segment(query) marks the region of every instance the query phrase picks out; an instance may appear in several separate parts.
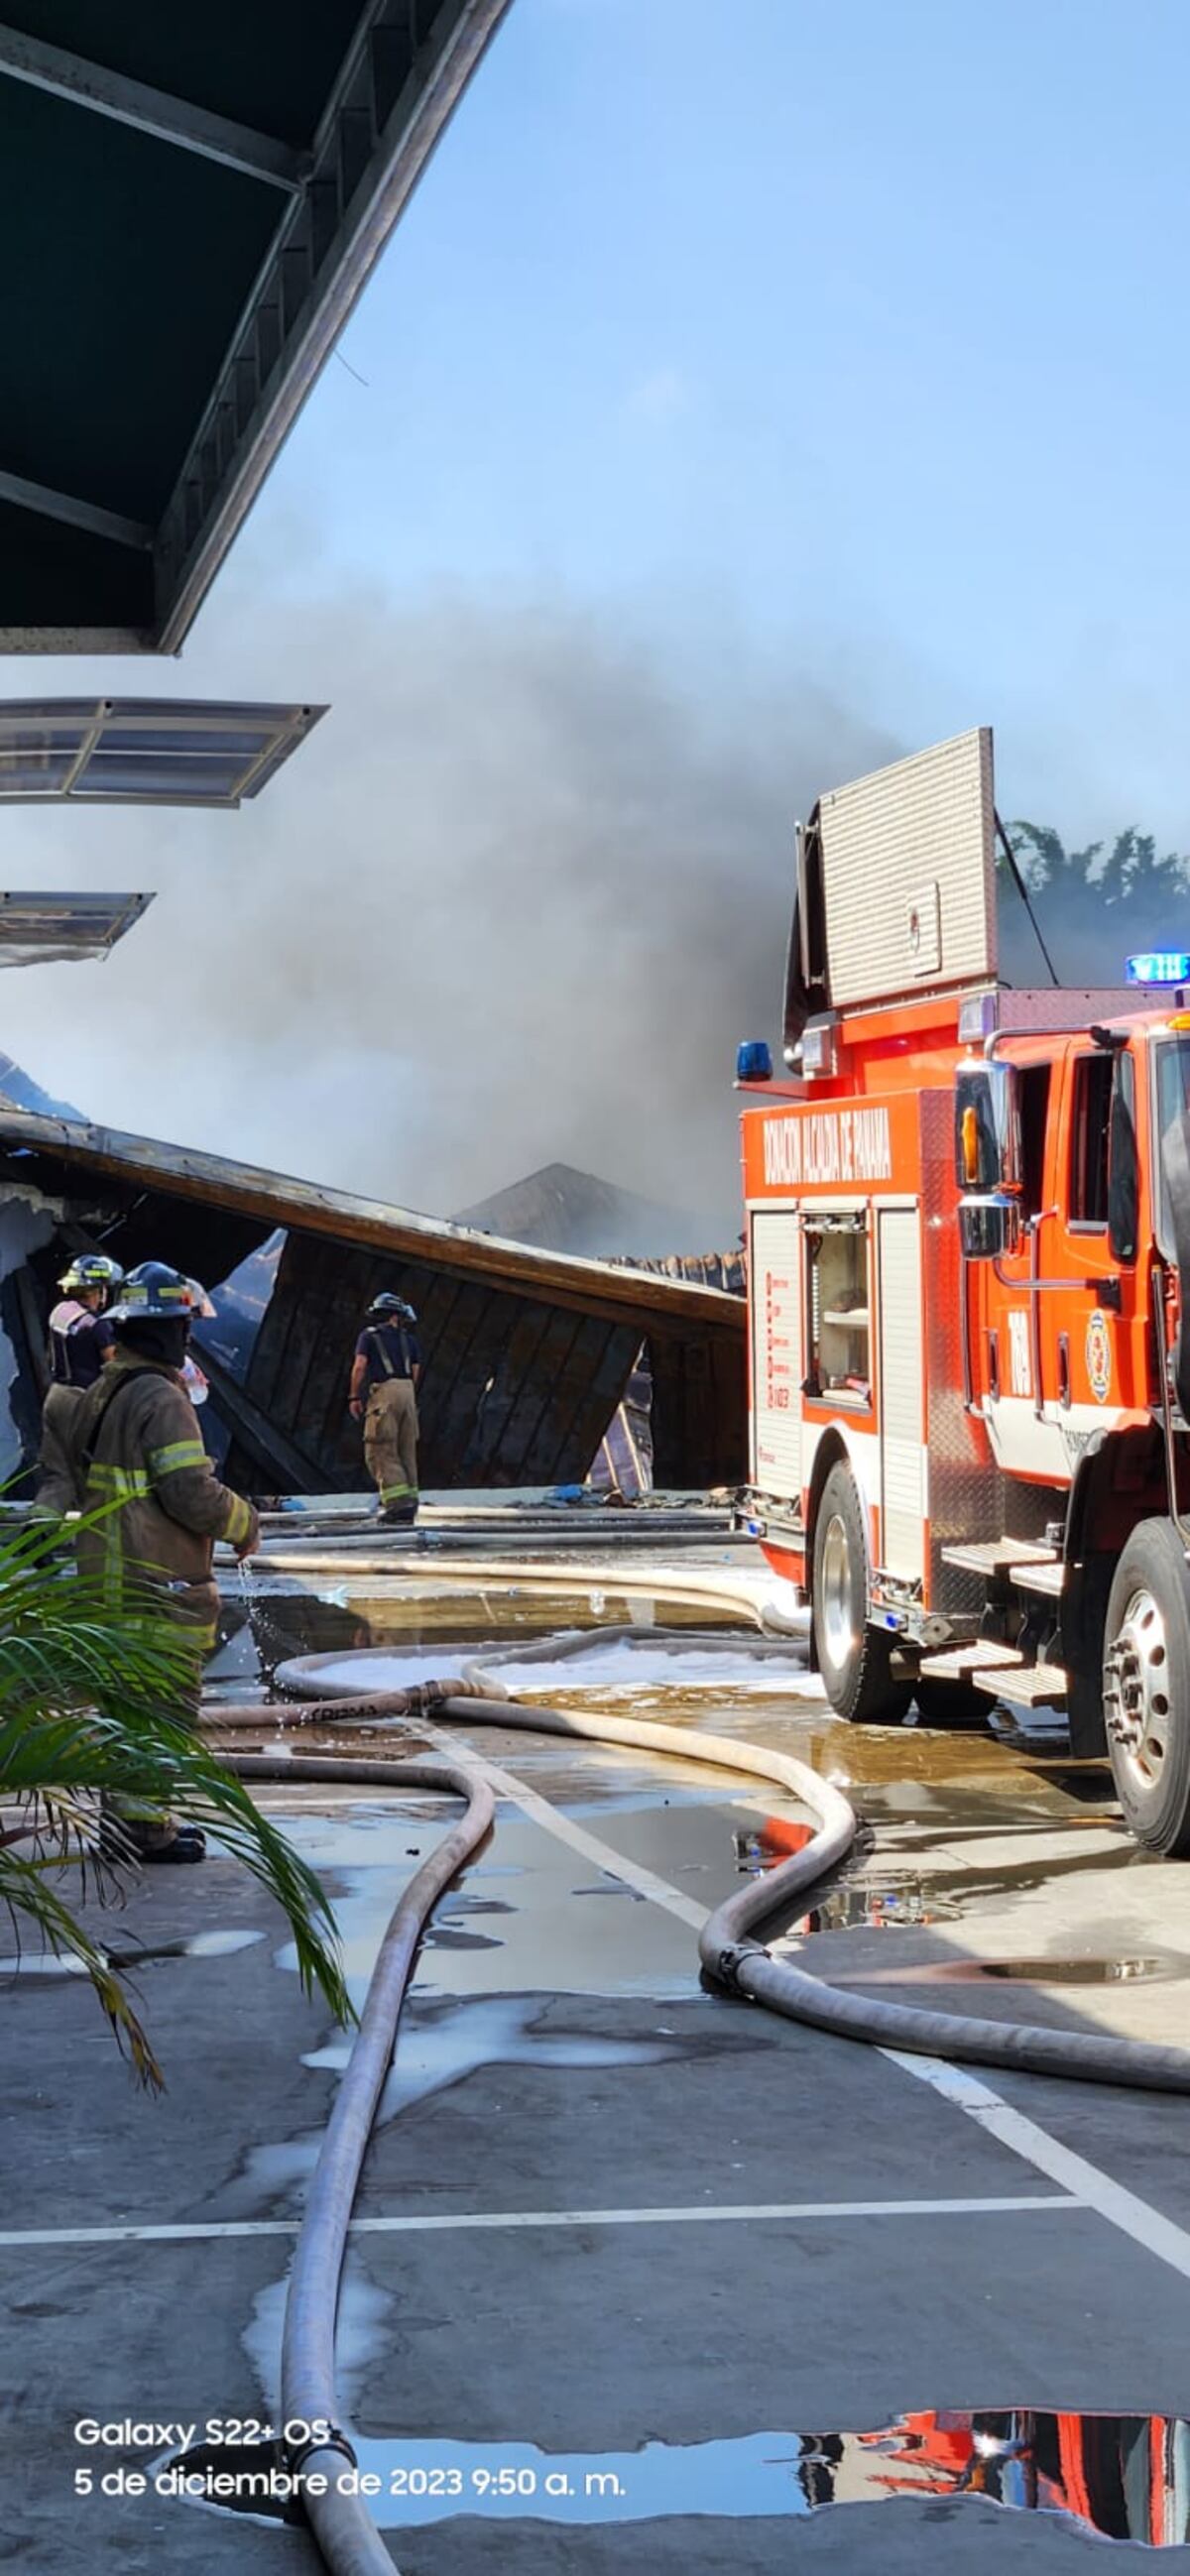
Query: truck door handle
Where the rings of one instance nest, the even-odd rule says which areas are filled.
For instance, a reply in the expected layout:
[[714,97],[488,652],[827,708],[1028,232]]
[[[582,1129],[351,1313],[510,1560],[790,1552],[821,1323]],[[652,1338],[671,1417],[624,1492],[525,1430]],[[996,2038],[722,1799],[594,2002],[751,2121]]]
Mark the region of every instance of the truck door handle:
[[990,1330],[987,1335],[988,1392],[990,1399],[994,1401],[999,1399],[1000,1389],[998,1333]]
[[1068,1408],[1071,1402],[1069,1336],[1063,1332],[1058,1338],[1057,1352],[1058,1362],[1058,1399],[1060,1404]]

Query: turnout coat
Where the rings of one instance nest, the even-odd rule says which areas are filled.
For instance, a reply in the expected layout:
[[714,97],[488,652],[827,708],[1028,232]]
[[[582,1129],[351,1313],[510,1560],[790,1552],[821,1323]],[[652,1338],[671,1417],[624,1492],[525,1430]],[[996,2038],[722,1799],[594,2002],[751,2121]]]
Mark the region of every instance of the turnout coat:
[[70,1462],[79,1510],[104,1515],[93,1527],[80,1530],[77,1543],[80,1571],[98,1583],[108,1606],[162,1610],[203,1632],[194,1641],[208,1652],[214,1641],[218,1594],[212,1571],[214,1540],[223,1538],[238,1547],[259,1542],[259,1524],[253,1506],[219,1481],[202,1442],[197,1419],[178,1372],[120,1349],[74,1406],[69,1435]]

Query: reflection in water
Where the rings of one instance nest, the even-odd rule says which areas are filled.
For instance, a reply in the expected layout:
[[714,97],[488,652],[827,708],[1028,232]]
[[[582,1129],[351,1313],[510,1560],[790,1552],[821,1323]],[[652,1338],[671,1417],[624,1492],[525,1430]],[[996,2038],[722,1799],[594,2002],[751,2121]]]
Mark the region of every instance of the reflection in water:
[[[728,2519],[801,2518],[834,2506],[890,2500],[975,2497],[1007,2509],[1056,2515],[1103,2539],[1170,2548],[1190,2540],[1190,2426],[1180,2418],[1016,2411],[907,2413],[878,2431],[793,2434],[775,2431],[684,2446],[650,2442],[639,2449],[595,2454],[549,2453],[529,2443],[471,2443],[452,2440],[358,2441],[359,2472],[380,2487],[367,2501],[381,2529],[426,2525],[470,2514],[508,2521],[543,2519],[565,2524],[628,2523],[694,2514]],[[204,2474],[213,2466],[243,2481],[243,2493],[220,2501],[261,2512],[262,2473],[277,2454],[264,2447],[183,2454],[177,2465],[194,2471],[193,2501],[203,2501]]]

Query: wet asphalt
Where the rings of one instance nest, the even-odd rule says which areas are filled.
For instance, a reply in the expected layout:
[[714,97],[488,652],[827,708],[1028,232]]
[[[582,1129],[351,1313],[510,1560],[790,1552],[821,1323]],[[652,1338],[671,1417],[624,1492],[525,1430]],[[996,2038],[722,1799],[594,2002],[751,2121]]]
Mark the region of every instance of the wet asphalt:
[[[396,2564],[421,2576],[643,2569],[929,2571],[1069,2568],[1111,2539],[1123,2564],[1190,2529],[1190,2405],[1184,2327],[1190,2224],[1186,2103],[1108,2090],[993,2076],[995,2094],[1105,2182],[1098,2207],[886,2056],[798,2029],[699,1987],[692,1930],[615,1876],[619,1853],[705,1906],[775,1855],[794,1808],[681,1765],[487,1732],[475,1741],[596,1838],[607,1858],[578,1853],[514,1808],[441,1909],[424,1951],[358,2200],[339,2333],[343,2403]],[[168,2077],[160,2102],[137,2094],[84,1984],[25,1973],[0,1987],[8,2043],[3,2101],[5,2502],[0,2561],[36,2571],[315,2570],[304,2531],[153,2492],[174,2429],[272,2419],[286,2261],[344,2049],[321,2008],[302,1999],[283,1925],[245,1873],[218,1856],[200,1870],[150,1873],[102,1931],[113,1952],[142,1955],[135,1983]],[[749,1667],[744,1637],[721,1685],[686,1688],[648,1660],[630,1678],[635,1704],[795,1748],[850,1780],[867,1838],[839,1886],[780,1936],[807,1964],[900,2001],[1183,2039],[1190,1970],[1190,1873],[1137,1864],[1100,1782],[1063,1764],[1060,1745],[838,1729],[791,1660],[787,1685]],[[439,1802],[293,1787],[266,1799],[333,1892],[357,1994],[391,1907],[448,1810]],[[420,1616],[408,1602],[265,1603],[229,1637],[214,1688],[230,1699],[258,1687],[261,1652],[487,1639],[503,1625],[499,1604]],[[69,2231],[123,2226],[201,2232],[81,2244]],[[128,2437],[100,2446],[74,2436],[91,2418]],[[122,2473],[148,2475],[144,2494],[100,2492]]]

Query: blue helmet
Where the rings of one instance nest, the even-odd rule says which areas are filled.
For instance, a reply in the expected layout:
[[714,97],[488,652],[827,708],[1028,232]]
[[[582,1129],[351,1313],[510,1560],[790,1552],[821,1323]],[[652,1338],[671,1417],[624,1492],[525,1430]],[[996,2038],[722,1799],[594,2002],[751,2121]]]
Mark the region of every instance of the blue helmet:
[[151,1318],[189,1321],[199,1310],[200,1302],[195,1283],[177,1269],[158,1261],[146,1261],[133,1269],[125,1277],[118,1302],[109,1311],[113,1322],[132,1322]]
[[119,1287],[124,1278],[124,1272],[120,1264],[110,1257],[97,1254],[83,1254],[75,1257],[57,1284],[65,1291],[98,1288],[110,1293]]
[[379,1322],[387,1321],[408,1326],[415,1326],[417,1319],[415,1310],[405,1299],[393,1292],[381,1292],[370,1304],[367,1311],[368,1317]]

